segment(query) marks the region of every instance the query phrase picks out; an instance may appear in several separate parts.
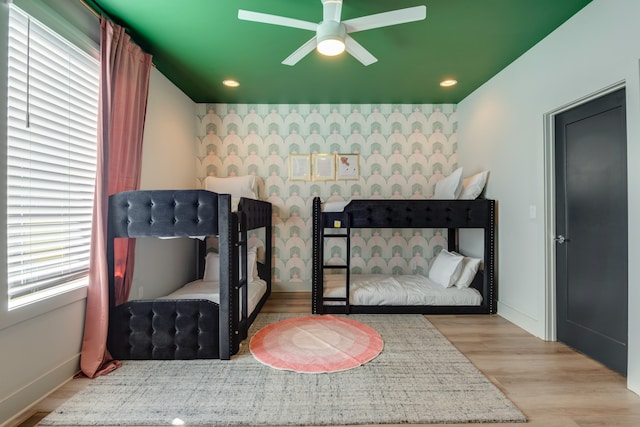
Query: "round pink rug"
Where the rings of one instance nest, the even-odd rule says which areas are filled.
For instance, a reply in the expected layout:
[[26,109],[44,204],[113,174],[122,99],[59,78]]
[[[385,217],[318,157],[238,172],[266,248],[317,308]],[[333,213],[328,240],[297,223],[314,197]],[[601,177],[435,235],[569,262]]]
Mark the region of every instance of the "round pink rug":
[[292,318],[269,325],[258,331],[250,340],[250,351],[258,361],[273,368],[304,373],[321,373],[341,371],[359,366],[375,358],[383,350],[383,341],[379,333],[369,326],[347,318],[340,318],[328,315]]

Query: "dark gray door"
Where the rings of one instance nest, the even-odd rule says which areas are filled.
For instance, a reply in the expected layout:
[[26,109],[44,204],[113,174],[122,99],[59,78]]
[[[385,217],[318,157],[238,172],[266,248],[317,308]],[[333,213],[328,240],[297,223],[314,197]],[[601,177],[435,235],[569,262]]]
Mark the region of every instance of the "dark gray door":
[[625,376],[627,368],[628,256],[626,130],[625,107],[625,90],[621,89],[557,115],[555,122],[556,232],[556,264],[557,336],[559,340]]

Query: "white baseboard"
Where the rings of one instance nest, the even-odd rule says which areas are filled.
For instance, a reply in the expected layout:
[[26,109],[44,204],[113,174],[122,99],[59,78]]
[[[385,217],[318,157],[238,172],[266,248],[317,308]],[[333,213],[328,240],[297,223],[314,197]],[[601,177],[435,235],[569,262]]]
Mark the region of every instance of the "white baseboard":
[[530,315],[498,301],[497,308],[497,314],[502,317],[533,335],[544,340],[544,326],[541,322]]
[[79,354],[53,368],[9,395],[0,400],[0,427],[8,427],[23,421],[20,417],[25,417],[27,411],[55,390],[73,378],[79,370],[80,355]]

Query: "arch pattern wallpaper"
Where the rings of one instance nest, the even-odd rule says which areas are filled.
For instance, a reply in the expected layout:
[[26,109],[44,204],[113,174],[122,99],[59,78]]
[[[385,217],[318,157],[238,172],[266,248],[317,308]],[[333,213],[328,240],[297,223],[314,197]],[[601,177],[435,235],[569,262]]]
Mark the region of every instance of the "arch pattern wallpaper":
[[[311,282],[312,230],[311,214],[313,197],[320,196],[323,202],[346,201],[352,198],[390,199],[431,198],[435,184],[457,168],[457,117],[455,105],[445,104],[398,105],[390,104],[291,104],[197,104],[196,121],[197,131],[196,188],[202,188],[206,176],[226,177],[253,174],[262,178],[265,185],[266,198],[274,206],[274,283],[289,290],[308,290]],[[406,274],[427,272],[430,263],[442,247],[446,247],[446,229],[363,229],[353,231],[351,242],[353,272]],[[302,181],[289,179],[289,154],[309,155],[314,154],[359,154],[359,175],[357,180]],[[344,263],[344,239],[328,239],[325,248],[327,261]],[[262,239],[258,232],[252,239]]]

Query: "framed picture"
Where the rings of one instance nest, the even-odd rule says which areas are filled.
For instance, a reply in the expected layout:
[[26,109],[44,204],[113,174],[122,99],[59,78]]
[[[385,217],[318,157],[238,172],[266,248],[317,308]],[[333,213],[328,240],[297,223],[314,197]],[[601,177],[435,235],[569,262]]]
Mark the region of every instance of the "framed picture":
[[359,154],[336,154],[336,180],[359,180]]
[[296,180],[307,181],[311,180],[311,170],[310,155],[296,154],[289,154],[289,180]]
[[335,154],[312,154],[312,166],[313,180],[318,181],[335,180],[336,173],[335,162]]

